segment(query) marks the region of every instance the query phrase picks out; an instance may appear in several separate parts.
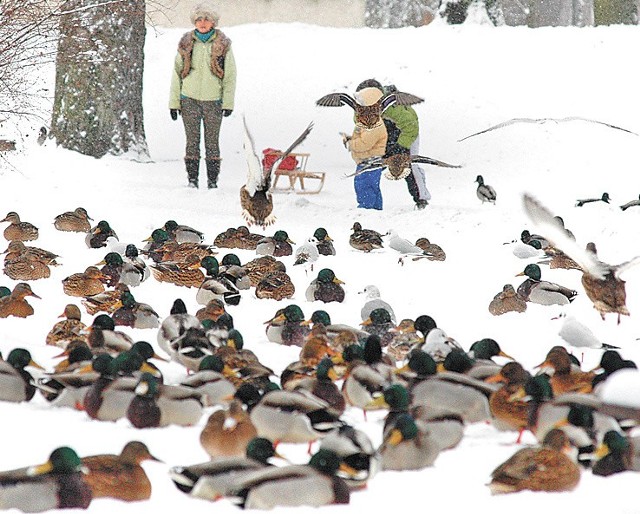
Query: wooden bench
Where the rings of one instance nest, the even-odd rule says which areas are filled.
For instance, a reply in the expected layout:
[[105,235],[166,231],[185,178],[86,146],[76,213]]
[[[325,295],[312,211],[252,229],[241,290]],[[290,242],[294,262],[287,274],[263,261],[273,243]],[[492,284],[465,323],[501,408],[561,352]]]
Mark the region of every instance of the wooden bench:
[[[310,153],[290,153],[289,155],[295,157],[298,163],[297,167],[292,170],[277,169],[273,172],[274,176],[271,191],[274,192],[294,192],[298,194],[316,194],[320,192],[323,186],[325,178],[325,172],[313,172],[305,170]],[[289,187],[277,187],[277,183],[282,176],[288,177],[289,183]],[[318,181],[317,186],[312,189],[307,189],[304,182],[309,180],[314,181]],[[280,153],[274,152],[275,155],[280,155]]]

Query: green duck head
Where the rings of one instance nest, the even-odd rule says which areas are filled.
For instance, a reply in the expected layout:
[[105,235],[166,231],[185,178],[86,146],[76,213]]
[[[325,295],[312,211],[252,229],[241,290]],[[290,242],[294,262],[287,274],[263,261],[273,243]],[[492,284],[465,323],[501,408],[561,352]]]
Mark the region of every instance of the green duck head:
[[167,231],[162,229],[154,229],[151,235],[151,241],[157,245],[160,245],[166,242],[170,239],[169,235]]
[[251,410],[260,400],[262,396],[259,389],[255,385],[248,383],[244,383],[239,386],[234,394],[234,398],[239,399],[245,406],[246,404],[248,410]]
[[139,257],[139,251],[136,245],[132,244],[128,244],[125,249],[125,256],[131,259],[138,257]]
[[18,348],[11,350],[6,360],[15,370],[23,370],[26,366],[30,365],[34,365],[31,355],[29,351],[23,348]]
[[115,331],[115,324],[113,320],[109,315],[105,314],[100,315],[96,316],[92,323],[92,328],[102,330],[106,330]]
[[392,429],[385,440],[385,443],[389,445],[396,445],[403,441],[410,440],[416,437],[419,433],[414,417],[407,413],[401,413],[396,419]]
[[68,363],[71,364],[82,362],[91,361],[93,358],[93,354],[91,349],[86,343],[78,344],[69,350],[67,358]]
[[527,244],[532,247],[538,250],[541,250],[542,248],[542,244],[539,240],[535,239],[531,239]]
[[341,462],[339,456],[333,451],[326,449],[321,449],[313,455],[309,461],[309,466],[323,474],[331,476],[335,474],[340,467]]
[[342,357],[345,362],[352,362],[358,360],[364,360],[364,351],[362,346],[358,344],[352,344],[343,349]]
[[132,293],[128,291],[123,291],[121,294],[120,299],[123,306],[123,307],[127,308],[131,308],[135,307],[137,303]]
[[283,314],[287,322],[300,322],[305,321],[305,317],[303,312],[301,308],[296,304],[290,304],[283,310]]
[[435,321],[431,316],[427,315],[420,315],[415,319],[414,323],[414,327],[416,331],[420,333],[424,338],[428,334],[430,330],[438,327]]
[[443,366],[445,370],[460,373],[464,373],[470,370],[473,366],[474,362],[464,350],[453,349],[445,358],[443,362]]
[[525,275],[533,280],[537,281],[541,281],[541,271],[540,267],[536,264],[531,263],[527,265],[524,269],[524,271],[517,276]]
[[217,276],[219,272],[219,263],[217,259],[213,256],[205,256],[200,262],[201,267],[206,271],[209,276]]
[[152,346],[149,342],[142,340],[135,342],[132,346],[130,351],[137,353],[145,360],[150,359],[156,356],[155,352]]
[[0,286],[0,298],[8,296],[11,294],[11,291],[8,287],[4,286]]
[[46,474],[71,474],[81,471],[83,468],[81,459],[75,451],[69,447],[60,447],[54,450],[45,464],[28,468],[27,473],[30,476],[36,476]]
[[246,457],[262,463],[266,465],[271,457],[275,457],[276,453],[273,443],[268,439],[261,437],[256,437],[249,441],[246,447]]
[[397,411],[404,411],[409,408],[410,402],[409,394],[406,388],[400,384],[393,384],[384,389],[383,393],[384,399],[391,409]]
[[116,369],[114,363],[114,359],[111,355],[107,354],[100,354],[95,356],[92,362],[92,369],[103,377],[113,377],[116,373]]
[[484,339],[474,342],[471,346],[469,351],[475,359],[491,360],[494,356],[500,356],[514,360],[512,358],[501,350],[500,346],[494,339],[488,338],[484,338]]
[[420,377],[427,376],[436,374],[437,370],[437,365],[432,356],[425,352],[420,350],[415,350],[410,353],[407,365],[411,371],[415,372]]
[[373,334],[368,336],[364,343],[363,348],[363,353],[364,359],[367,364],[373,364],[382,361],[382,355],[381,340],[379,336]]
[[327,284],[332,283],[339,284],[343,284],[343,282],[337,278],[332,270],[328,268],[323,268],[325,269],[320,270],[317,276],[317,283]]
[[553,391],[549,380],[549,376],[545,374],[541,374],[531,377],[525,384],[525,392],[527,396],[531,397],[532,401],[539,402],[552,399],[553,397]]
[[279,230],[274,233],[273,239],[278,242],[285,242],[292,243],[292,241],[290,240],[287,232],[283,230]]
[[314,236],[318,241],[322,241],[326,240],[331,241],[331,239],[328,235],[327,230],[321,227],[317,228],[313,234],[313,238]]
[[111,232],[112,230],[109,224],[106,220],[102,220],[97,224],[96,228],[96,232],[99,233]]
[[312,314],[311,319],[312,324],[321,324],[325,326],[331,325],[331,319],[329,313],[323,310],[317,310]]
[[316,377],[320,380],[330,380],[332,381],[337,380],[338,376],[334,368],[334,363],[329,357],[325,357],[321,359],[316,368]]
[[178,225],[178,223],[174,220],[168,220],[164,225],[163,227],[167,232],[172,233],[177,229]]
[[594,425],[594,409],[585,405],[571,404],[567,416],[567,420],[571,425],[588,429],[592,429]]
[[370,324],[375,326],[379,326],[392,323],[390,314],[388,310],[383,308],[379,308],[372,311],[369,316]]
[[121,266],[125,263],[124,262],[121,255],[119,253],[115,252],[110,252],[105,255],[104,259],[104,263],[111,266]]
[[618,454],[622,454],[628,450],[630,444],[626,437],[620,433],[614,430],[606,431],[601,444],[601,447],[597,449],[596,456],[601,458],[608,453]]
[[219,356],[215,355],[207,355],[200,361],[199,366],[199,371],[208,371],[206,370],[214,371],[220,373],[222,372],[225,366],[223,360]]
[[222,259],[221,264],[224,266],[241,266],[241,262],[239,258],[236,254],[232,253],[230,253],[225,255]]

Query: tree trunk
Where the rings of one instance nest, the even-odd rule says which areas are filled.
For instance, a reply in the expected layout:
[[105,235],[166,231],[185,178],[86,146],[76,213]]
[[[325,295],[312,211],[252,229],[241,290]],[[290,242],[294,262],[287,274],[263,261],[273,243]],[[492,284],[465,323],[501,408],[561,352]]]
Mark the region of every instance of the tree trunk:
[[60,35],[56,65],[56,81],[51,133],[62,147],[98,158],[108,154],[119,155],[129,152],[136,158],[148,159],[148,149],[144,132],[142,100],[145,28],[145,0],[74,0],[64,7],[60,22]]
[[596,25],[629,24],[638,24],[638,4],[636,0],[594,0],[594,20]]

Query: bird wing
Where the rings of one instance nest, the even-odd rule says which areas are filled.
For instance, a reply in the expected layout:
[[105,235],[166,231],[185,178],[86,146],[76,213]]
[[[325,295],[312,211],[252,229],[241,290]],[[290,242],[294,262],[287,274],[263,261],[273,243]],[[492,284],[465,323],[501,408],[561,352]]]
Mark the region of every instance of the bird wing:
[[567,234],[565,230],[554,217],[550,211],[537,200],[530,195],[525,193],[523,197],[524,209],[538,231],[556,247],[573,259],[584,271],[602,280],[608,271],[607,265],[598,260],[596,256],[578,245],[575,240],[571,239]]
[[399,105],[404,106],[411,105],[423,102],[424,99],[409,93],[399,92],[394,92],[382,98],[381,103],[381,111],[383,112],[389,107],[393,105]]
[[272,164],[271,166],[266,167],[263,171],[263,180],[266,185],[268,190],[271,179],[271,172],[279,167],[280,163],[299,145],[304,141],[313,128],[314,125],[312,121],[295,141],[284,151],[281,154]]
[[248,168],[248,174],[246,184],[246,188],[252,197],[258,189],[262,190],[266,189],[261,163],[257,155],[253,139],[246,123],[246,120],[243,115],[244,136],[243,145]]
[[339,107],[337,106],[347,105],[356,110],[356,104],[355,99],[351,96],[345,93],[332,93],[327,95],[326,95],[316,101],[316,105],[320,106]]
[[637,256],[628,261],[627,261],[616,266],[615,267],[615,276],[617,277],[624,272],[630,268],[640,263],[640,256]]
[[462,165],[454,165],[428,157],[419,155],[411,155],[411,162],[416,163],[428,164],[448,168],[460,168]]

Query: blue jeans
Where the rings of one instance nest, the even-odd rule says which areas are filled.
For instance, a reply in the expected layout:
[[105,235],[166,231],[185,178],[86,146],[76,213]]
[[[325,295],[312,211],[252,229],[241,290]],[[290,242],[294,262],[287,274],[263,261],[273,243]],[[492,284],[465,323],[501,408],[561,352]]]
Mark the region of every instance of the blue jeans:
[[[373,170],[362,173],[354,177],[354,187],[359,208],[373,209],[382,210],[383,206],[383,202],[380,187],[380,183],[382,168],[378,168]],[[362,166],[358,165],[356,171],[360,170]]]

